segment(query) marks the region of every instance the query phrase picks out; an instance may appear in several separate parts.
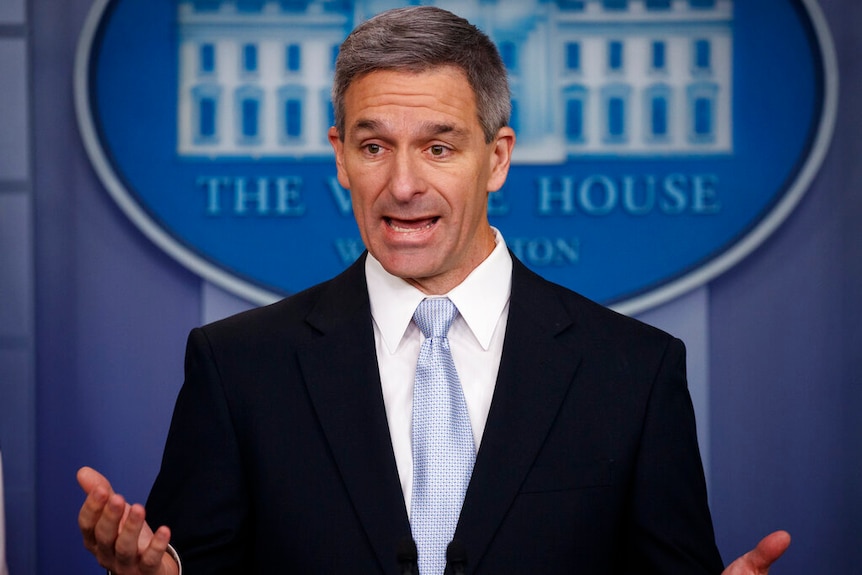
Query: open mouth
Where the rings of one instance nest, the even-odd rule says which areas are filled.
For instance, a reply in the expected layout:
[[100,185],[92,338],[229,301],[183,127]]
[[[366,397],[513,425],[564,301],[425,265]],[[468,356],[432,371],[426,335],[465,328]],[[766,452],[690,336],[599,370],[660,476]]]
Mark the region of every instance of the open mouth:
[[384,217],[385,223],[394,231],[400,233],[414,233],[423,231],[429,229],[435,225],[439,219],[439,217],[435,217],[415,220],[401,220],[388,217]]

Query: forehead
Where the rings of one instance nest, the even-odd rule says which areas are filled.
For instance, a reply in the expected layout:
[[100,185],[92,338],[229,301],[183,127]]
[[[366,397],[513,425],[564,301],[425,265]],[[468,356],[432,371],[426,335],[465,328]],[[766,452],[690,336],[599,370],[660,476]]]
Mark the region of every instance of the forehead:
[[455,122],[465,129],[479,127],[475,95],[463,71],[453,66],[442,66],[419,72],[380,70],[366,74],[353,81],[346,92],[344,101],[345,127],[348,133],[359,126],[382,122],[438,121]]

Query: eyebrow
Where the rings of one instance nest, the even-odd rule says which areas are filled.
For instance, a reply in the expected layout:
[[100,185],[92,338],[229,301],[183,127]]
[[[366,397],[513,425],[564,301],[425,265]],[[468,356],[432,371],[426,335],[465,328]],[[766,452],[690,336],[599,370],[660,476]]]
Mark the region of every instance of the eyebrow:
[[[416,132],[426,137],[432,137],[447,134],[459,139],[467,137],[467,131],[452,124],[432,122],[423,122]],[[364,132],[382,132],[385,134],[387,130],[385,123],[372,119],[360,119],[352,126],[351,133]]]

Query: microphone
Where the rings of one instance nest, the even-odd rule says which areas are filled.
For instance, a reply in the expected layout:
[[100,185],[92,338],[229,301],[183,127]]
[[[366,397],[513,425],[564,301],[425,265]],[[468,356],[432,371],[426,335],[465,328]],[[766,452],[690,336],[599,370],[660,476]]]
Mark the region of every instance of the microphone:
[[453,539],[447,547],[446,556],[451,575],[466,575],[467,557],[466,548],[459,540]]
[[396,557],[399,567],[401,575],[419,575],[418,570],[418,554],[416,545],[411,536],[405,536],[399,541],[396,553]]

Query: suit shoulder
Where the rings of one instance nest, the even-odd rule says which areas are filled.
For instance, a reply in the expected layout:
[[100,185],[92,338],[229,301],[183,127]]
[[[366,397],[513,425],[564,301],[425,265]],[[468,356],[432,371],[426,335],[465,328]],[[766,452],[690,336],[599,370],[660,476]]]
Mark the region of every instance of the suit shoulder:
[[315,332],[313,317],[321,314],[338,316],[367,306],[367,289],[365,285],[363,266],[358,262],[340,275],[268,305],[248,310],[197,328],[212,340],[242,340],[255,342],[270,341],[274,339],[284,342],[288,342],[297,338],[305,339]]
[[204,325],[199,328],[209,333],[217,333],[239,331],[256,330],[271,324],[287,326],[303,319],[314,304],[317,295],[323,288],[325,284],[320,284],[296,294],[285,297],[273,303],[240,312]]
[[594,301],[571,289],[548,280],[530,271],[519,262],[518,267],[522,268],[515,277],[521,276],[520,281],[516,279],[513,283],[513,297],[519,291],[530,300],[544,300],[544,305],[551,306],[550,301],[557,302],[558,308],[549,307],[554,315],[564,315],[570,319],[575,330],[582,334],[586,333],[590,339],[622,344],[654,342],[658,345],[665,346],[675,338],[661,329],[620,313]]
[[663,340],[674,337],[663,330],[633,317],[622,314],[610,308],[596,302],[576,292],[562,288],[571,294],[572,309],[578,318],[584,322],[588,322],[592,329],[609,333],[630,333],[635,336],[653,338]]

